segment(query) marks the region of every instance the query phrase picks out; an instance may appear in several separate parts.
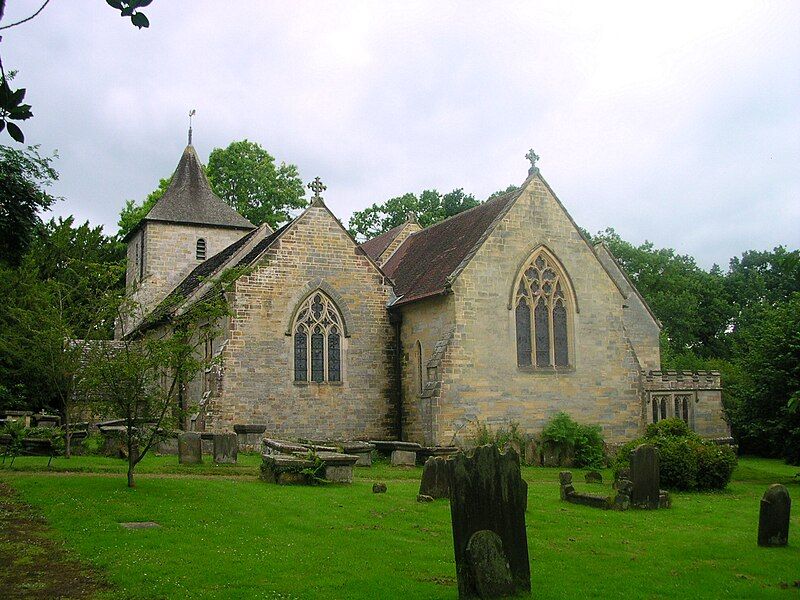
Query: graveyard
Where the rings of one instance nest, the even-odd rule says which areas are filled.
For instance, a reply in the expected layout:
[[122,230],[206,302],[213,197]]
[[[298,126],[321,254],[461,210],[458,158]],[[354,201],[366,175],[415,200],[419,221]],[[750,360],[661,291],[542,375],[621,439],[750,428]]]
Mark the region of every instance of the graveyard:
[[[48,457],[22,456],[0,470],[0,500],[29,503],[35,516],[46,518],[47,527],[33,538],[2,536],[13,529],[5,520],[0,525],[0,560],[9,567],[2,577],[27,574],[19,593],[43,590],[61,575],[62,562],[69,560],[71,575],[78,563],[97,580],[94,587],[78,582],[62,584],[74,597],[121,598],[361,598],[456,599],[458,594],[449,501],[417,502],[422,467],[397,467],[378,459],[371,467],[354,469],[353,483],[306,486],[268,484],[259,479],[261,455],[240,452],[237,464],[178,465],[177,457],[152,455],[141,461],[136,489],[125,488],[125,460],[93,456],[55,457],[48,469]],[[758,546],[759,502],[770,484],[783,483],[793,498],[800,497],[798,469],[776,460],[741,458],[730,485],[722,492],[673,492],[669,510],[601,510],[560,500],[558,468],[522,467],[522,477],[527,484],[526,528],[532,598],[617,597],[640,598],[791,598],[800,585],[797,509],[791,516],[791,533],[787,547],[767,548]],[[586,483],[584,470],[572,469],[576,492],[611,496],[613,476],[609,470],[600,470],[604,483]],[[43,538],[64,553],[54,563],[39,543]],[[385,483],[386,493],[373,493],[373,483]],[[19,512],[0,511],[0,519],[13,519]],[[36,565],[46,565],[38,578],[29,575]]]

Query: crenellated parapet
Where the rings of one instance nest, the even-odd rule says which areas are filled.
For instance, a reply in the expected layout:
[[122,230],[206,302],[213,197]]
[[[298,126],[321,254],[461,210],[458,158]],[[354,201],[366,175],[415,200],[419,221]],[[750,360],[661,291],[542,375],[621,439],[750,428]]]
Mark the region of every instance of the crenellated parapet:
[[642,373],[643,388],[647,391],[680,390],[721,390],[720,372],[708,370],[700,371],[652,371]]

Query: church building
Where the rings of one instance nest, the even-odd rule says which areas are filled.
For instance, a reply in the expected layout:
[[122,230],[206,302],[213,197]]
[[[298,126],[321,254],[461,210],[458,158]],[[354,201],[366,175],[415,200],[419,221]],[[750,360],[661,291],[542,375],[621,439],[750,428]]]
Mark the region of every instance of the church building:
[[128,237],[127,289],[144,311],[134,330],[148,335],[170,325],[171,317],[204,296],[226,270],[244,268],[229,292],[230,315],[217,324],[218,336],[204,344],[206,355],[220,358],[217,365],[187,386],[186,397],[197,412],[189,426],[216,433],[256,425],[271,437],[339,440],[400,439],[432,446],[464,443],[478,422],[494,427],[517,423],[522,432],[536,435],[555,414],[564,411],[581,423],[601,425],[607,442],[622,442],[640,435],[647,424],[675,415],[705,437],[728,437],[729,430],[723,416],[719,372],[661,372],[658,321],[607,247],[587,240],[532,161],[527,177],[518,188],[424,229],[411,214],[403,224],[359,245],[333,214],[319,178],[311,183],[312,202],[301,214],[275,231],[266,224],[256,227],[214,195],[192,145],[184,151],[167,192]]

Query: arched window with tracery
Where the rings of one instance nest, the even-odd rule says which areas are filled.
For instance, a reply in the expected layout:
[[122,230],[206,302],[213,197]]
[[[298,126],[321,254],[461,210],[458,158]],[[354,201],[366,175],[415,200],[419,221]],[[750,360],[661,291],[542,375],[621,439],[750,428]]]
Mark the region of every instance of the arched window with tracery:
[[557,262],[545,249],[542,248],[535,252],[523,268],[517,284],[514,305],[515,311],[517,358],[518,366],[542,368],[548,367],[565,368],[571,366],[570,334],[572,310],[567,279]]
[[302,382],[340,382],[341,378],[343,321],[340,312],[334,303],[323,291],[317,290],[304,300],[297,311],[293,327],[294,351],[294,380]]

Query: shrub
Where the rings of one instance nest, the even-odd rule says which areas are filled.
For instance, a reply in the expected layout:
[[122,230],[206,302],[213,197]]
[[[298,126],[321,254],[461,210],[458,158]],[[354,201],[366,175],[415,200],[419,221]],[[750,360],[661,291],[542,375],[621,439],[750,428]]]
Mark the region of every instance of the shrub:
[[650,443],[657,449],[659,456],[661,483],[662,487],[680,490],[697,490],[722,489],[727,486],[737,462],[735,453],[731,447],[718,445],[712,441],[704,440],[688,429],[685,423],[678,419],[666,419],[656,424],[649,425],[644,437],[628,442],[621,447],[613,464],[615,474],[630,466],[630,456],[634,449],[644,443]]
[[494,430],[489,427],[487,423],[481,421],[477,421],[473,432],[469,439],[474,446],[491,445],[496,445],[499,449],[503,450],[512,444],[516,445],[518,449],[522,450],[525,445],[525,440],[518,423],[512,421],[506,426],[501,426]]
[[101,455],[105,444],[105,441],[103,437],[100,433],[92,433],[85,438],[81,444],[81,448],[84,453],[90,455]]
[[573,420],[568,414],[561,412],[552,418],[542,432],[542,442],[551,444],[563,454],[574,454],[574,467],[591,467],[596,468],[604,466],[606,459],[605,446],[600,427],[596,425],[583,425]]

